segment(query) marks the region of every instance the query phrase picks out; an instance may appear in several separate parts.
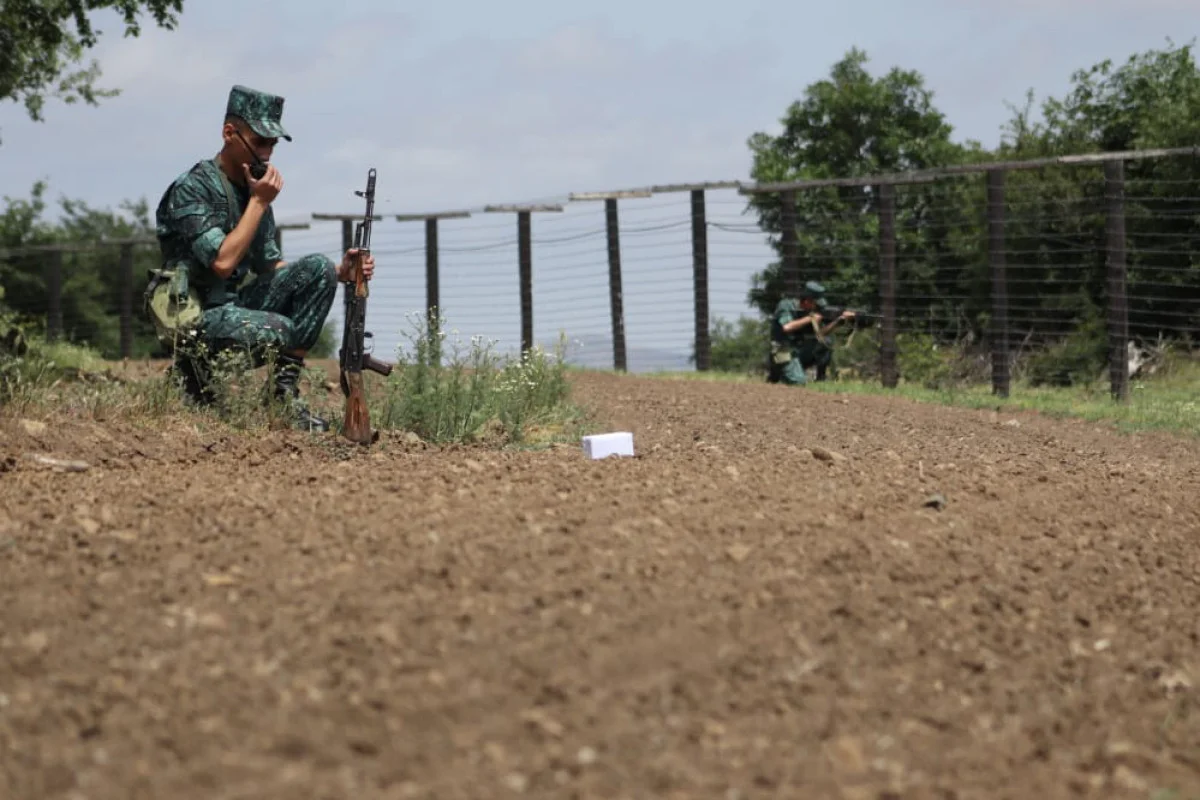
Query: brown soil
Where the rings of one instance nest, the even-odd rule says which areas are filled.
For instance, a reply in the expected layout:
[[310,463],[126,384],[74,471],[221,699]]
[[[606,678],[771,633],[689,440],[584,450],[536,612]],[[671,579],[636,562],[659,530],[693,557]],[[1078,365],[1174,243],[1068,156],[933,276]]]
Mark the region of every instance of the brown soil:
[[[239,438],[195,430],[54,420],[44,431],[5,419],[0,454],[0,798],[79,798],[674,797],[1014,798],[1196,796],[1200,791],[1200,444],[1167,436],[1119,434],[1088,423],[947,409],[879,398],[841,397],[779,387],[581,375],[577,391],[614,430],[633,430],[638,457],[590,462],[575,445],[527,453],[428,447],[391,435],[367,451],[290,432]],[[34,453],[87,462],[86,471],[62,471],[28,457]]]

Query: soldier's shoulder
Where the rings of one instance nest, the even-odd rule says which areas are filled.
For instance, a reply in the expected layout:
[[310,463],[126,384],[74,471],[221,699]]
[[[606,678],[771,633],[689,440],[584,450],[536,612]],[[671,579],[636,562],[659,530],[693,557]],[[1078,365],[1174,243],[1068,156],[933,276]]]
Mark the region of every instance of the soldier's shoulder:
[[171,183],[167,191],[173,193],[182,190],[196,193],[207,194],[212,190],[220,188],[220,178],[215,172],[215,167],[210,159],[205,159],[197,162],[188,169],[178,174]]
[[208,160],[195,163],[188,169],[178,174],[165,189],[156,208],[156,220],[159,227],[159,237],[163,236],[183,218],[195,218],[199,212],[208,217],[224,213],[221,209],[225,200],[218,178],[212,174],[212,161]]
[[795,311],[797,307],[795,300],[790,298],[782,298],[777,303],[775,307],[775,312],[778,313],[784,311]]

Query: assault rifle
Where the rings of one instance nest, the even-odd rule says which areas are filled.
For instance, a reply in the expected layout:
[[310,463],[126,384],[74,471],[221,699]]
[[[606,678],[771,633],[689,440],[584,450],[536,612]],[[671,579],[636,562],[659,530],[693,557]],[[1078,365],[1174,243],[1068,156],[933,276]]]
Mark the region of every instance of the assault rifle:
[[843,312],[848,310],[854,313],[855,317],[848,322],[855,327],[860,327],[865,322],[877,320],[882,320],[882,315],[857,309],[833,306],[828,306],[823,309],[815,309],[821,315],[823,327],[836,319],[840,318]]
[[374,206],[376,171],[373,167],[368,171],[367,188],[354,194],[366,199],[365,219],[356,225],[352,247],[358,250],[344,284],[344,321],[342,343],[339,354],[341,387],[346,399],[342,436],[361,445],[368,445],[378,438],[378,433],[371,430],[362,370],[368,369],[386,377],[392,372],[393,365],[374,359],[365,349],[364,340],[373,336],[365,330],[365,323],[368,287],[362,272],[362,261],[370,251],[370,241]]

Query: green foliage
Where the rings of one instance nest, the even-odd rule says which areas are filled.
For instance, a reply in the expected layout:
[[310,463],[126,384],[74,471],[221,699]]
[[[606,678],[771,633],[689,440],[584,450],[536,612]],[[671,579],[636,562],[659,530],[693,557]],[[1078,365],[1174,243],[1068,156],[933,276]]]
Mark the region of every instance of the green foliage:
[[940,384],[944,382],[949,372],[949,366],[946,359],[930,336],[918,332],[897,335],[897,367],[902,380],[927,386]]
[[[63,198],[59,201],[62,217],[54,224],[43,219],[47,209],[45,182],[35,183],[28,199],[5,197],[6,208],[0,215],[0,250],[11,248],[15,250],[55,244],[94,245],[63,254],[61,305],[64,341],[94,347],[105,358],[119,358],[121,292],[120,247],[104,242],[136,238],[153,239],[154,229],[146,200],[122,202],[119,211],[92,208],[83,201]],[[0,285],[5,289],[7,305],[33,330],[45,332],[48,308],[46,269],[50,253],[33,250],[0,258]],[[133,248],[133,358],[156,354],[159,350],[153,327],[141,312],[141,292],[148,269],[158,263],[158,248],[152,245]]]
[[104,414],[124,412],[136,418],[159,414],[166,409],[179,407],[178,393],[161,380],[126,386],[112,379],[105,361],[93,349],[65,342],[48,342],[10,310],[0,304],[0,408],[9,413],[21,413],[29,409],[51,408],[68,413],[79,412],[93,418],[101,418]]
[[1071,91],[1062,99],[1049,98],[1043,105],[1044,122],[1029,131],[1033,138],[1053,142],[1056,150],[1079,152],[1191,146],[1200,138],[1200,121],[1195,112],[1200,106],[1200,76],[1192,52],[1193,44],[1178,46],[1168,40],[1168,48],[1130,55],[1123,65],[1117,66],[1109,59],[1073,74]]
[[399,429],[414,432],[424,440],[436,443],[455,442],[518,443],[563,433],[581,414],[570,404],[564,357],[565,339],[552,357],[538,346],[519,358],[501,357],[492,350],[496,342],[473,336],[467,346],[458,338],[448,345],[442,318],[435,318],[430,324],[424,313],[411,315],[413,332],[406,336],[412,347],[399,353],[395,369],[386,382],[383,395],[373,403],[372,417],[382,429]]
[[[1110,59],[1072,74],[1070,90],[1061,98],[1047,98],[1041,105],[1041,120],[1034,119],[1032,92],[1023,108],[1014,110],[998,154],[1005,158],[1031,158],[1097,151],[1193,146],[1200,136],[1200,75],[1190,45],[1178,46],[1168,41],[1168,48],[1134,54],[1118,67]],[[1061,336],[1077,324],[1084,324],[1084,306],[1106,304],[1103,170],[1097,167],[1050,168],[1008,175],[1010,196],[1026,198],[1010,217],[1007,230],[1010,250],[1021,253],[1021,282],[1009,282],[1014,326]],[[1200,219],[1192,212],[1200,165],[1194,158],[1134,160],[1126,165],[1126,226],[1131,335],[1154,339],[1162,329],[1184,330],[1200,322],[1195,310],[1200,299],[1200,279],[1188,241],[1200,237]]]
[[879,332],[877,328],[863,328],[846,335],[839,334],[839,340],[834,352],[833,367],[835,379],[873,380],[879,377],[880,345]]
[[[982,159],[986,154],[977,143],[958,144],[951,141],[952,128],[935,105],[920,73],[893,68],[877,79],[866,70],[867,55],[854,48],[831,69],[830,77],[807,86],[802,99],[792,103],[784,116],[780,135],[757,132],[748,139],[753,158],[751,176],[761,182],[860,176],[916,170]],[[977,181],[949,180],[897,192],[897,227],[900,279],[911,285],[916,302],[901,304],[900,313],[927,306],[919,297],[931,293],[957,294],[962,284],[979,271],[983,261],[976,236],[982,191]],[[878,295],[878,241],[877,192],[871,187],[834,187],[797,192],[797,256],[801,281],[820,279],[838,302],[871,308]],[[780,262],[774,262],[756,276],[747,300],[765,314],[770,314],[784,291]],[[778,194],[755,194],[749,202],[782,258]]]
[[[742,316],[737,321],[736,327],[732,322],[721,318],[715,319],[710,332],[710,353],[711,369],[718,372],[745,373],[761,377],[765,374],[765,362],[769,332],[769,324],[765,319]],[[689,358],[690,363],[695,363],[695,352]]]
[[170,30],[178,23],[175,14],[182,11],[182,0],[5,0],[0,6],[0,100],[23,102],[30,119],[42,121],[46,97],[55,97],[69,104],[81,102],[97,106],[98,99],[116,96],[120,90],[98,88],[96,82],[100,76],[99,64],[93,59],[87,66],[77,69],[86,51],[97,45],[99,33],[92,26],[87,14],[100,9],[110,9],[119,13],[124,23],[124,35],[136,37],[140,34],[139,16],[143,13],[149,13],[159,27]]
[[331,321],[327,321],[319,334],[317,342],[308,353],[308,357],[314,359],[320,359],[336,357],[340,344],[338,340],[340,332]]
[[[777,135],[757,132],[748,141],[753,158],[751,176],[758,181],[856,177],[975,162],[1044,157],[1105,150],[1190,146],[1200,140],[1200,75],[1190,45],[1137,53],[1118,66],[1109,60],[1074,73],[1064,97],[1045,99],[1037,116],[1032,93],[1013,115],[995,152],[950,139],[952,131],[917,72],[893,68],[876,78],[866,71],[867,55],[855,48],[789,106]],[[1061,342],[1077,325],[1086,325],[1087,308],[1107,306],[1104,170],[1100,167],[1061,167],[1006,173],[1006,236],[1010,332]],[[920,331],[939,346],[984,340],[990,315],[991,277],[987,259],[986,178],[978,173],[895,187],[899,331]],[[1125,194],[1130,334],[1144,340],[1200,327],[1200,276],[1194,243],[1200,239],[1200,216],[1194,213],[1200,158],[1169,158],[1127,162]],[[869,308],[878,306],[879,232],[877,192],[870,187],[830,187],[796,192],[799,279],[825,282],[834,302]],[[784,291],[780,260],[757,273],[747,301],[768,315]],[[782,257],[778,194],[755,194],[749,204]],[[1059,346],[1051,362],[1077,349],[1074,341]],[[1083,375],[1079,364],[1064,374]]]
[[1200,403],[1196,400],[1200,377],[1194,361],[1186,382],[1150,380],[1133,386],[1129,403],[1113,403],[1106,386],[1078,385],[1067,387],[1034,387],[1015,382],[1009,398],[998,398],[987,385],[955,386],[933,388],[914,383],[903,383],[896,389],[885,389],[877,382],[811,383],[807,390],[907,398],[914,401],[1000,412],[1004,416],[1023,411],[1110,424],[1127,431],[1156,430],[1177,432],[1194,436],[1200,432]]
[[1097,307],[1089,306],[1082,317],[1080,324],[1059,341],[1032,353],[1021,367],[1021,377],[1032,386],[1070,386],[1091,384],[1104,373],[1108,359],[1108,344],[1105,318]]

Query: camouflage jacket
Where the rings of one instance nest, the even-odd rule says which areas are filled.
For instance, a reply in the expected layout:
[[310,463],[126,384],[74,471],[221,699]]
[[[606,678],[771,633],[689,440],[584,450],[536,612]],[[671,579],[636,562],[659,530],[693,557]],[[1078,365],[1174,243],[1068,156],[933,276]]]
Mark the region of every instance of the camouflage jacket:
[[806,316],[809,312],[804,311],[794,299],[784,299],[779,301],[770,322],[770,335],[771,341],[780,347],[787,349],[795,349],[801,346],[807,340],[817,338],[812,325],[806,325],[799,329],[790,333],[785,333],[782,327],[788,323]]
[[211,269],[225,236],[233,230],[249,202],[249,188],[235,185],[224,175],[215,159],[206,159],[195,164],[191,169],[177,177],[163,194],[156,211],[156,230],[164,265],[188,264],[189,284],[198,290],[205,309],[236,301],[239,287],[248,277],[268,272],[283,257],[276,243],[276,225],[272,209],[268,208],[242,261],[226,280],[219,279]]

